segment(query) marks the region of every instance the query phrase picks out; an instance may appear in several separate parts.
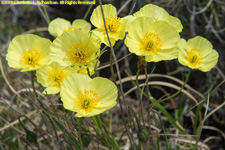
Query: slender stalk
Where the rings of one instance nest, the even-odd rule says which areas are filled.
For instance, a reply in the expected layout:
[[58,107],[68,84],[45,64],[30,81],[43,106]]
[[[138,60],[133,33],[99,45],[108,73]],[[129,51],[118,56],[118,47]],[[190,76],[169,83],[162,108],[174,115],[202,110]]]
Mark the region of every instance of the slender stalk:
[[[125,97],[123,91],[123,87],[121,81],[121,75],[120,77],[118,62],[115,55],[111,42],[109,36],[106,25],[104,14],[101,0],[99,0],[99,3],[100,5],[103,18],[104,26],[108,40],[110,45],[110,49],[112,53],[116,68],[118,74],[118,78],[120,83],[120,91],[123,98],[124,101],[125,99]],[[128,135],[128,137],[131,143],[132,144],[134,149],[136,149],[136,146],[134,146],[132,137],[128,127],[126,123],[123,110],[122,106],[122,102],[120,98],[120,95],[118,98],[119,100],[120,108],[122,116],[123,123],[126,129],[126,131]],[[126,106],[125,108],[127,109]]]
[[37,95],[34,83],[34,71],[31,71],[31,74],[32,86],[35,97],[37,97]]
[[141,71],[145,68],[144,67],[148,66],[147,65],[147,62],[145,61],[145,57],[141,56],[139,57],[138,58],[137,68],[138,68],[136,75],[136,83],[138,91],[139,103],[138,109],[139,113],[139,119],[140,119],[139,121],[141,122],[141,117],[142,119],[144,127],[145,125],[145,121],[143,111],[142,97],[144,96],[142,96],[143,90],[142,92],[140,91],[139,80],[138,81],[140,72]]
[[85,21],[87,17],[90,12],[91,9],[93,5],[90,5],[83,18]]
[[[149,101],[150,97],[149,88],[148,82],[148,78],[147,65],[145,65],[144,69],[146,80],[146,88],[147,98]],[[153,139],[151,135],[152,135],[151,126],[151,125],[149,122],[149,130],[150,138],[149,137],[150,142],[154,149],[156,149],[154,145]],[[150,123],[151,121],[151,120],[149,116],[149,121]],[[144,120],[143,121],[144,123]],[[145,123],[144,124],[145,126]]]
[[162,102],[169,99],[173,98],[179,94],[184,88],[190,76],[191,70],[190,68],[189,71],[184,83],[181,87],[179,91],[178,91],[172,95],[160,100],[160,101],[157,102]]
[[43,6],[44,12],[46,16],[48,23],[49,24],[50,23],[50,19],[46,9],[44,4]]
[[140,90],[138,77],[140,72],[140,69],[137,70],[136,79],[136,83],[138,91],[139,99],[138,114],[139,120],[141,123],[141,117],[142,119],[144,127],[145,125],[145,121],[143,113],[143,107],[142,100],[141,91]]
[[112,76],[114,84],[115,82],[116,84],[116,79],[114,74],[113,63],[113,58],[112,51],[110,51],[110,69]]

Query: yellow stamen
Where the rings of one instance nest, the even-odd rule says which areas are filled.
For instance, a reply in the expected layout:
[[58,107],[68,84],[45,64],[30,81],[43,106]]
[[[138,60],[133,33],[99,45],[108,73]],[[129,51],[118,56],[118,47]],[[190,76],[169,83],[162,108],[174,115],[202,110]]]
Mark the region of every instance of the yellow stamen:
[[74,30],[78,29],[74,26],[70,26],[72,27],[68,27],[66,30],[65,28],[63,32]]
[[191,50],[187,50],[187,57],[186,58],[190,64],[191,65],[194,67],[202,63],[203,59],[203,54],[202,50],[194,48],[189,49]]
[[66,74],[63,70],[57,69],[55,69],[50,72],[49,73],[49,80],[53,86],[58,86],[59,87],[63,81],[66,76]]
[[67,56],[66,59],[68,59],[72,64],[77,65],[84,65],[86,64],[86,60],[88,56],[88,50],[89,48],[83,44],[78,43],[74,44],[76,43],[71,43],[71,44],[67,52]]
[[[119,30],[121,23],[121,19],[115,15],[113,16],[112,14],[111,17],[106,17],[105,19],[107,30],[109,33],[115,33]],[[103,29],[104,27],[104,21],[103,23]]]
[[33,48],[31,49],[27,49],[29,50],[22,51],[22,55],[20,61],[22,63],[29,66],[36,67],[34,66],[38,65],[39,62],[41,57],[41,52],[40,52],[37,50]]
[[145,34],[141,40],[141,48],[148,52],[154,53],[159,49],[162,47],[163,42],[160,38],[158,34],[151,32],[147,32],[146,35]]
[[75,106],[73,106],[79,109],[79,110],[84,112],[85,113],[91,112],[94,108],[99,102],[100,97],[98,95],[94,90],[86,90],[84,93],[81,89],[79,92],[79,93],[75,99]]
[[78,73],[88,74],[86,73],[88,73],[86,68],[81,70],[77,70],[74,72]]
[[153,17],[152,18],[156,21],[163,21],[163,20]]

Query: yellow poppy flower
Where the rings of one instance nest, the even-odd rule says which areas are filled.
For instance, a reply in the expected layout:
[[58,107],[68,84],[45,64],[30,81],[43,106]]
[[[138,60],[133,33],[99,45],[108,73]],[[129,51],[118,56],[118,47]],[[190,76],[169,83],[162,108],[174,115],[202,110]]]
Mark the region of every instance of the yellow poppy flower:
[[92,79],[87,75],[85,74],[71,74],[65,79],[60,88],[60,93],[61,99],[63,103],[64,108],[78,113],[75,115],[78,117],[89,117],[97,115],[109,109],[110,109],[116,105],[116,99],[118,95],[118,91],[116,86],[115,86],[113,82],[105,78],[99,77]]
[[128,48],[131,53],[134,53],[139,56],[145,56],[145,60],[148,62],[157,62],[163,60],[169,60],[177,58],[178,54],[177,45],[177,43],[180,38],[179,34],[174,27],[165,22],[159,21],[154,21],[154,19],[147,17],[139,17],[137,18],[131,22],[127,29],[128,33],[125,40],[125,44]]
[[6,56],[6,60],[7,60],[10,67],[15,68],[22,69],[21,72],[27,71],[31,71],[47,65],[50,64],[49,55],[49,53],[51,41],[47,39],[39,37],[39,36],[31,34],[28,34],[24,35],[19,35],[14,38],[13,39],[9,45],[8,52]]
[[91,30],[91,24],[89,23],[85,20],[81,19],[77,19],[72,22],[72,26],[71,23],[69,21],[62,18],[57,18],[53,20],[52,20],[49,25],[48,30],[51,35],[55,37],[56,37],[67,31],[79,29],[77,28],[83,28],[89,30]]
[[50,58],[53,62],[57,62],[61,65],[67,67],[71,67],[71,66],[76,70],[81,70],[87,68],[90,63],[95,62],[97,58],[100,54],[100,40],[94,34],[89,31],[85,29],[76,29],[78,30],[69,31],[64,33],[56,38],[53,42],[53,43],[50,47]]
[[181,32],[183,28],[183,27],[179,19],[168,14],[166,10],[156,5],[151,4],[147,4],[149,5],[146,5],[140,9],[141,10],[137,12],[132,16],[137,17],[142,17],[140,16],[150,17],[154,19],[156,21],[164,21],[168,23],[172,26],[179,32]]
[[[117,15],[117,11],[115,7],[113,5],[109,4],[107,5],[103,5],[103,9],[106,25],[106,26],[112,45],[113,46],[117,40],[122,39],[124,38],[125,34],[125,27],[127,20],[123,18],[119,18]],[[96,7],[93,12],[90,20],[91,22],[97,29],[93,30],[93,33],[100,37],[101,41],[108,46],[110,46],[108,40],[105,29],[104,23],[100,6]]]
[[67,70],[65,70],[63,66],[62,66],[57,63],[53,63],[48,66],[44,67],[41,68],[36,71],[37,81],[38,82],[43,86],[47,88],[42,92],[45,94],[55,94],[59,93],[61,84],[65,78],[67,76],[72,73],[75,73],[75,71]]
[[214,50],[212,44],[206,39],[202,37],[198,36],[188,40],[187,43],[184,39],[180,39],[178,46],[180,51],[179,53],[178,60],[182,65],[187,66],[192,69],[198,69],[204,72],[210,71],[217,63],[219,55],[218,54],[216,50]]

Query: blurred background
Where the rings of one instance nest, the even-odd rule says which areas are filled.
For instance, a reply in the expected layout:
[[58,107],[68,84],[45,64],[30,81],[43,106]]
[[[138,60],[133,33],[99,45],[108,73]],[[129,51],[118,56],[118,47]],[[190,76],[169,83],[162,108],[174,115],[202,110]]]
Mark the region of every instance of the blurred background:
[[[53,40],[55,39],[47,32],[48,22],[45,13],[45,8],[51,21],[52,20],[59,17],[71,21],[84,18],[89,22],[93,9],[100,4],[96,1],[96,5],[46,5],[44,10],[40,5],[0,5],[0,44],[1,64],[5,74],[0,73],[0,148],[13,149],[17,149],[18,139],[18,132],[9,128],[3,129],[9,122],[17,121],[18,113],[25,114],[29,112],[33,109],[27,99],[23,100],[13,94],[12,90],[5,81],[4,78],[8,78],[8,82],[14,87],[16,91],[24,88],[24,84],[30,85],[30,78],[28,73],[21,73],[16,69],[9,68],[5,59],[8,46],[11,40],[17,35],[28,33],[32,33]],[[219,58],[217,66],[213,68],[210,72],[204,73],[197,70],[192,71],[188,84],[193,88],[201,93],[205,96],[217,86],[225,79],[225,0],[102,0],[103,4],[113,4],[120,12],[118,17],[124,17],[137,11],[143,6],[147,4],[155,4],[165,9],[169,14],[179,18],[183,26],[183,31],[180,33],[181,37],[187,40],[198,35],[207,38],[212,44],[214,48],[219,54]],[[210,149],[225,149],[225,107],[222,107],[210,116],[205,122],[205,126],[212,127],[203,129],[201,139],[202,141],[207,140],[206,142]],[[148,63],[148,72],[169,75],[184,80],[188,69],[180,64],[176,59],[171,61],[165,61],[157,63]],[[119,62],[122,77],[135,75],[137,70],[137,56],[131,54],[123,61]],[[221,84],[213,93],[210,98],[209,105],[209,112],[222,104],[225,99],[225,84]],[[117,60],[130,53],[121,39],[114,47],[117,58]],[[174,111],[180,104],[180,96],[174,98],[173,106],[169,101],[163,102],[166,109],[174,116]],[[191,125],[192,121],[190,116],[186,115],[182,119],[183,125],[191,134],[193,129]],[[151,94],[157,99],[166,94],[153,85],[150,89]],[[101,67],[109,63],[109,50],[100,57]],[[100,76],[112,79],[109,67],[99,71]],[[188,107],[194,104],[187,98],[183,96],[183,108]],[[124,92],[134,86],[131,82],[124,84]],[[133,102],[137,99],[135,91],[128,96]],[[170,79],[152,78],[151,81],[161,80],[173,83]],[[177,91],[170,88],[165,88],[167,92],[172,93]],[[205,108],[201,111],[204,115]],[[212,139],[207,139],[208,137],[212,137]],[[92,29],[96,28],[92,25]]]

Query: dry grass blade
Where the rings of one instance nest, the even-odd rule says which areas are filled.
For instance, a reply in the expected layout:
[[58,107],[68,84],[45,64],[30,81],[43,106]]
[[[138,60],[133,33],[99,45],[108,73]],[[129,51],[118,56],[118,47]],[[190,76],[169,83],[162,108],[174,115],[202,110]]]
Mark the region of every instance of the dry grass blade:
[[219,129],[215,127],[211,126],[203,126],[203,129],[214,130],[221,134],[223,137],[225,142],[225,135],[224,131],[222,131]]
[[41,27],[43,28],[38,28],[29,30],[21,34],[30,34],[35,32],[48,31],[48,28],[46,27]]
[[205,143],[206,143],[210,141],[211,140],[220,140],[220,137],[215,136],[211,136],[207,138],[202,142]]
[[[158,74],[149,74],[148,77],[150,78],[157,77],[161,77],[170,79],[182,85],[185,83],[179,79],[176,78],[168,75]],[[184,86],[191,91],[198,95],[203,99],[205,98],[205,96],[194,89],[187,84]],[[136,78],[136,76],[130,76],[132,77],[128,77],[121,79],[121,81],[122,83],[132,81],[130,80],[135,80]],[[146,79],[145,75],[139,75],[138,79],[140,80],[145,79]],[[119,82],[120,81],[115,82],[118,84]]]
[[0,64],[1,72],[3,77],[6,82],[6,83],[10,89],[15,95],[17,92],[10,83],[5,74],[3,67],[2,60],[2,56],[0,52]]
[[[194,144],[197,142],[195,140],[185,139],[180,138],[176,138],[174,139],[178,142],[182,142],[188,144]],[[201,142],[198,142],[198,145],[201,150],[200,146],[201,147],[204,149],[209,150],[211,149],[208,147],[209,146]],[[191,148],[191,147],[190,146],[190,148]]]
[[[6,129],[11,127],[19,123],[19,122],[20,121],[16,120],[11,123],[1,128],[0,127],[0,132],[5,130]],[[31,112],[26,115],[28,118],[29,118],[35,114],[37,114],[37,110],[35,110]],[[26,119],[26,118],[25,117],[20,120],[22,121]]]
[[[152,81],[148,82],[148,85],[156,85],[165,86],[175,89],[179,91],[180,89],[180,87],[176,85],[170,83],[159,81]],[[188,96],[190,98],[197,104],[199,104],[197,100],[191,95],[193,94],[191,94],[187,91],[183,89],[180,91],[182,92]],[[125,93],[125,96],[132,92],[133,91],[137,89],[137,86],[136,86],[132,88]],[[141,87],[145,86],[145,83],[141,84],[138,86]]]
[[206,115],[203,119],[204,121],[208,119],[211,115],[220,109],[225,105],[225,100],[223,103],[218,106]]
[[198,12],[194,11],[191,10],[188,6],[189,5],[185,5],[188,7],[186,7],[188,11],[192,13],[193,14],[198,15],[196,14],[200,14],[206,11],[209,7],[213,1],[214,0],[209,0],[209,1],[206,6],[199,11]]
[[[20,133],[25,135],[26,133],[22,131],[21,131],[13,126],[13,125],[6,120],[0,116],[0,119],[7,123],[8,124],[6,129],[10,127],[14,129]],[[5,129],[2,129],[3,132]],[[1,128],[0,131],[1,133]],[[4,127],[3,126],[3,128],[4,128]]]

